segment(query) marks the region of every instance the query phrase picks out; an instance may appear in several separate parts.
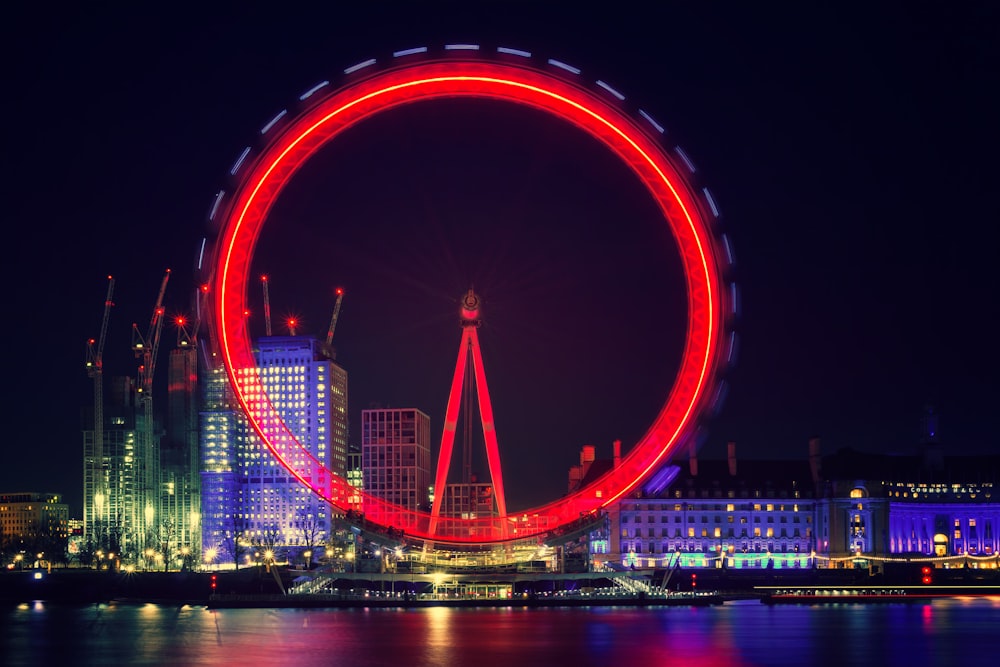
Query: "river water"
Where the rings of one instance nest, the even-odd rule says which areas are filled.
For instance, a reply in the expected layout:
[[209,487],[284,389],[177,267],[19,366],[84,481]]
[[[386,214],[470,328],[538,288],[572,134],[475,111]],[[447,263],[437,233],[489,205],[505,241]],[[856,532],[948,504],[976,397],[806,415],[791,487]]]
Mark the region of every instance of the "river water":
[[0,665],[12,666],[169,665],[179,667],[228,664],[308,667],[320,665],[368,666],[531,667],[535,665],[643,667],[666,665],[745,667],[774,665],[866,667],[979,666],[995,664],[1000,648],[1000,598],[954,598],[897,604],[765,605],[755,601],[728,602],[714,607],[470,608],[356,609],[207,609],[203,607],[147,605],[61,605],[39,602],[3,608],[0,630]]

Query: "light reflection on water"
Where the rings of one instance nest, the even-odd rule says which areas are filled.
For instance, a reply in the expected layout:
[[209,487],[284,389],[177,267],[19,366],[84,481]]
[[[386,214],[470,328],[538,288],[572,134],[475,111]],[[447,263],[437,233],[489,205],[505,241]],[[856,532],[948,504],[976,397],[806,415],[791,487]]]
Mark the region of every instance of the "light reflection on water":
[[273,665],[427,666],[528,667],[535,665],[677,665],[743,667],[775,665],[926,666],[992,664],[994,651],[983,652],[984,646],[998,646],[995,632],[1000,628],[1000,598],[968,598],[904,604],[843,604],[824,606],[763,605],[757,602],[730,603],[714,607],[639,608],[619,607],[528,609],[519,607],[494,609],[426,608],[422,609],[239,609],[209,610],[203,607],[143,605],[64,606],[37,602],[3,609],[0,646],[3,665],[174,665],[178,667],[230,663]]

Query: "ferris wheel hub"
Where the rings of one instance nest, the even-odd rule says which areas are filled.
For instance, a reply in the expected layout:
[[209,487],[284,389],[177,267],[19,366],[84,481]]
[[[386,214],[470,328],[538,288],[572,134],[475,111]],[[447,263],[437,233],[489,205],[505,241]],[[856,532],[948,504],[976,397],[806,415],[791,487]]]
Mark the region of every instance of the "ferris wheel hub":
[[480,300],[471,287],[466,295],[462,298],[461,309],[461,317],[463,325],[475,324],[478,325],[480,317]]

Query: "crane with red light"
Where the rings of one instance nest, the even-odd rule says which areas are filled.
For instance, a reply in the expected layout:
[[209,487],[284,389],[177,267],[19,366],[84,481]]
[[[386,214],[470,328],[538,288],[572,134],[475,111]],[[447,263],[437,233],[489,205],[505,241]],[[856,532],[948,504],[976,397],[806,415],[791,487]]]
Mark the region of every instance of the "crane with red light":
[[332,345],[332,342],[340,312],[344,294],[344,290],[338,287],[334,290],[337,296],[334,309],[328,329],[325,341],[325,343],[328,347]]
[[334,308],[325,339],[322,343],[322,348],[324,352],[330,359],[335,360],[336,356],[335,350],[333,346],[333,340],[335,331],[339,317],[344,294],[344,289],[339,287],[334,290],[336,295],[336,299]]
[[[85,499],[85,506],[90,502],[94,502],[93,511],[101,511],[97,505],[102,505],[105,492],[103,453],[104,437],[103,433],[104,417],[103,384],[103,352],[107,334],[115,282],[113,277],[109,275],[107,291],[99,337],[96,341],[92,338],[87,341],[86,359],[85,366],[89,377],[93,379],[94,387],[94,400],[93,461],[91,465],[90,476],[93,486],[94,497]],[[97,501],[99,493],[102,501]]]
[[193,329],[189,328],[189,321],[185,316],[179,315],[174,318],[174,324],[177,331],[176,347],[180,348],[189,347],[194,344],[194,336]]
[[146,495],[141,509],[145,540],[152,527],[150,523],[158,506],[158,490],[159,456],[154,441],[153,404],[153,381],[164,314],[163,299],[171,271],[167,269],[162,281],[146,335],[142,335],[137,324],[133,323],[132,348],[136,358],[140,359],[137,390],[138,400],[142,407],[143,423],[141,433],[141,448],[143,460],[141,467],[142,480],[139,486],[140,492]]
[[265,326],[265,335],[269,337],[272,335],[269,289],[269,278],[266,274],[261,276],[261,279],[263,295]]

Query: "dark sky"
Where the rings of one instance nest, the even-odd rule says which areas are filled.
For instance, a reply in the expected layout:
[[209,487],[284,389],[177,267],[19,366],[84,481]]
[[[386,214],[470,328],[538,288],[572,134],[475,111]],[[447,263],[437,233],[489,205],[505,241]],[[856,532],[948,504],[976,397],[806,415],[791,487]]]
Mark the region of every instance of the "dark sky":
[[[580,3],[486,2],[314,10],[292,3],[250,10],[240,4],[191,11],[86,5],[56,11],[8,13],[3,23],[5,225],[7,424],[0,490],[62,492],[78,516],[83,474],[79,411],[93,400],[83,365],[86,339],[99,333],[107,275],[115,275],[116,293],[105,357],[107,375],[136,373],[129,345],[133,321],[145,331],[164,270],[173,270],[165,301],[171,315],[189,309],[194,260],[209,208],[236,157],[269,119],[320,80],[340,81],[343,67],[404,48],[466,42],[518,48],[573,64],[590,80],[606,80],[656,117],[698,166],[698,184],[711,187],[734,247],[741,295],[740,351],[722,410],[710,425],[702,456],[722,456],[730,439],[746,458],[802,457],[809,437],[820,436],[825,452],[848,446],[875,452],[910,452],[925,403],[938,407],[942,439],[957,452],[995,452],[995,417],[1000,395],[995,345],[998,148],[998,15],[991,3],[797,6],[790,9],[740,3],[714,12],[693,3],[625,3],[587,11]],[[643,434],[669,390],[681,347],[686,305],[673,241],[637,181],[593,140],[540,114],[502,104],[454,100],[380,114],[317,154],[282,195],[263,233],[253,271],[270,273],[274,328],[288,313],[303,317],[301,332],[325,335],[336,285],[347,289],[337,331],[338,358],[350,373],[351,419],[371,404],[418,407],[432,415],[436,443],[458,345],[457,299],[472,284],[484,299],[483,347],[511,507],[533,505],[561,494],[581,444],[592,443],[606,456],[615,437],[629,445]],[[164,332],[161,361],[175,339]]]

